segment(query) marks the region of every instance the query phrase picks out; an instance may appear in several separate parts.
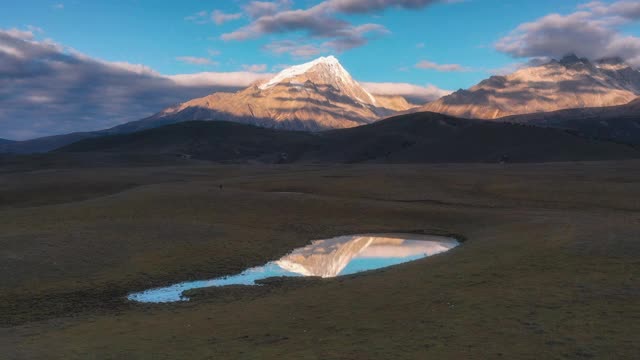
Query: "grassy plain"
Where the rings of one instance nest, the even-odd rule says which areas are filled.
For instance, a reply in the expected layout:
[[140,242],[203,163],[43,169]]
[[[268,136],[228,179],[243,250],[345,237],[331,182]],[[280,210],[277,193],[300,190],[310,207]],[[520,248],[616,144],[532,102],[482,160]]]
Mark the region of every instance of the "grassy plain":
[[[640,352],[640,161],[506,165],[448,165],[226,166],[195,162],[167,165],[90,167],[55,162],[44,170],[28,166],[5,166],[0,174],[0,356],[4,359],[314,359],[544,359],[589,358],[634,359]],[[130,292],[185,280],[210,278],[233,273],[277,258],[311,240],[344,234],[401,231],[454,234],[467,240],[464,245],[442,255],[391,268],[330,280],[288,281],[258,288],[237,287],[198,292],[192,302],[166,305],[140,305],[127,302],[124,296]]]

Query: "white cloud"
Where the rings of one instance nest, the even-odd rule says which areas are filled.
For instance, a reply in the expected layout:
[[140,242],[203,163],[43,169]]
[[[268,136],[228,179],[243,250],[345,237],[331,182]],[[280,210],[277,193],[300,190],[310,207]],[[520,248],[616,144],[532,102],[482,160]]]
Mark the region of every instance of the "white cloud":
[[[160,76],[160,74],[151,68],[145,65],[137,64],[133,64],[125,62],[109,62],[98,60],[94,60],[100,62],[106,66],[127,71],[137,75]],[[86,60],[93,60],[87,57]]]
[[267,69],[267,65],[265,64],[253,64],[251,65],[242,65],[242,67],[245,71],[252,72],[256,72],[261,73],[266,71]]
[[631,20],[636,20],[640,19],[640,2],[633,0],[624,0],[622,1],[617,1],[613,3],[605,3],[601,1],[593,1],[579,6],[578,8],[581,9],[586,10],[598,16],[616,16]]
[[450,94],[452,91],[441,89],[431,84],[424,86],[406,83],[398,83],[386,82],[382,83],[370,82],[361,82],[363,87],[373,94],[382,95],[397,95],[405,97],[411,102],[418,104],[422,104],[428,102],[438,99],[443,96]]
[[532,22],[521,24],[507,36],[500,39],[495,45],[496,49],[517,58],[544,57],[558,58],[573,52],[579,56],[594,59],[606,57],[621,57],[636,66],[640,66],[640,38],[624,34],[619,31],[620,26],[640,20],[640,1],[618,1],[611,3],[605,3],[596,1],[585,4],[579,7],[578,11],[567,15],[555,14],[550,14]]
[[21,40],[31,40],[35,37],[35,33],[32,29],[23,30],[12,28],[13,29],[3,30],[7,35],[14,37]]
[[356,25],[345,20],[340,14],[367,14],[381,12],[389,8],[419,9],[438,2],[451,2],[438,0],[325,0],[311,7],[300,9],[290,9],[291,1],[281,1],[273,3],[255,1],[244,7],[247,16],[253,19],[251,23],[232,32],[223,34],[221,38],[227,41],[238,41],[257,38],[270,34],[279,34],[292,33],[301,34],[310,40],[326,39],[320,44],[306,44],[307,47],[328,48],[334,51],[343,51],[365,45],[371,37],[389,33],[385,27],[379,24],[368,23]]
[[250,18],[255,19],[260,17],[269,15],[273,15],[281,11],[290,9],[293,3],[292,0],[279,0],[277,1],[252,1],[243,7],[244,10]]
[[287,68],[291,67],[291,65],[289,64],[277,64],[273,66],[272,65],[271,71],[278,72],[279,72]]
[[218,63],[210,59],[201,57],[183,56],[175,58],[181,62],[193,65],[206,65],[211,66],[218,65]]
[[144,65],[97,60],[49,40],[37,40],[31,31],[0,29],[0,138],[22,139],[78,131],[96,130],[143,118],[171,105],[218,91],[236,91],[270,75],[250,72],[222,73],[211,73],[165,76]]
[[415,67],[419,69],[423,69],[434,70],[442,72],[463,72],[470,71],[470,69],[461,65],[457,64],[438,64],[434,62],[424,60],[417,63]]
[[275,41],[264,46],[265,50],[278,55],[284,54],[288,54],[297,59],[305,59],[317,56],[324,53],[328,53],[329,49],[324,48],[320,45],[306,43],[301,38],[297,41],[293,40],[287,40]]
[[219,10],[215,10],[210,13],[206,11],[200,11],[192,15],[186,17],[185,20],[193,22],[197,24],[206,24],[212,22],[218,25],[222,25],[227,22],[234,21],[242,18],[244,14],[240,13],[226,13]]
[[204,24],[208,22],[209,18],[209,13],[206,11],[200,11],[192,15],[186,17],[185,20],[193,22],[199,24]]
[[240,19],[243,15],[242,13],[225,13],[221,11],[217,10],[215,10],[211,15],[211,17],[215,24],[220,25],[221,25],[227,22]]
[[236,90],[247,87],[260,80],[268,79],[273,76],[273,74],[267,73],[259,73],[244,71],[240,72],[207,72],[192,74],[183,74],[167,76],[163,77],[169,79],[178,86],[189,88],[221,88],[236,89]]

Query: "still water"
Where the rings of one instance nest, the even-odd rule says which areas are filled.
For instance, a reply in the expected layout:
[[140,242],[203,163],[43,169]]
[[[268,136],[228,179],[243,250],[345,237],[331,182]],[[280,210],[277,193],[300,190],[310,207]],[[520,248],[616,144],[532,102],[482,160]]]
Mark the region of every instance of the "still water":
[[255,281],[273,277],[293,277],[310,276],[328,278],[347,275],[391,266],[420,259],[445,252],[459,245],[459,242],[451,238],[411,234],[365,234],[363,235],[342,236],[329,239],[313,241],[310,245],[295,250],[278,260],[270,262],[263,266],[248,269],[239,274],[207,280],[184,282],[161,288],[152,289],[128,295],[129,300],[147,303],[163,303],[189,300],[182,292],[192,289],[233,285],[256,285]]

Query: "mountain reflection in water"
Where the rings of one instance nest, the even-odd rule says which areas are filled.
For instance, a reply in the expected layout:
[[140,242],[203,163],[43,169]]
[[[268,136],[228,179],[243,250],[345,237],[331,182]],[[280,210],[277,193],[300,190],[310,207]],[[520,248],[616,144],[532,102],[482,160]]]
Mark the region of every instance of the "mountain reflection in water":
[[240,274],[208,280],[185,282],[162,288],[153,289],[129,295],[128,299],[139,302],[152,303],[162,303],[189,300],[183,294],[185,290],[232,285],[254,285],[257,280],[275,277],[313,276],[327,278],[345,275],[392,266],[445,252],[459,245],[459,242],[451,238],[410,234],[387,234],[379,235],[368,234],[364,235],[344,236],[329,239],[313,241],[311,245],[296,250],[276,261],[270,262],[263,266],[248,269]]

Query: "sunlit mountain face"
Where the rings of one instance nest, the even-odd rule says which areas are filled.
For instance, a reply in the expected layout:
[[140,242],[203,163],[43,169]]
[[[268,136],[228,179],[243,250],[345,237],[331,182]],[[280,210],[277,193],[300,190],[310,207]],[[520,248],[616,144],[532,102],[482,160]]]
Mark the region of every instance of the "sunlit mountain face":
[[218,92],[205,97],[196,99],[168,108],[149,118],[121,126],[120,131],[137,130],[172,123],[193,120],[225,120],[279,129],[316,131],[332,129],[348,128],[368,124],[413,107],[402,96],[391,96],[373,95],[356,81],[351,76],[334,56],[319,58],[310,62],[287,68],[270,79],[257,82],[244,90],[234,93]]
[[466,90],[461,90],[421,107],[416,111],[431,111],[460,117],[484,119],[494,119],[502,117],[521,114],[540,113],[572,108],[589,108],[606,107],[627,104],[640,96],[640,72],[620,58],[601,59],[596,62],[570,54],[558,61],[554,60],[541,65],[528,67],[504,76],[493,76]]

